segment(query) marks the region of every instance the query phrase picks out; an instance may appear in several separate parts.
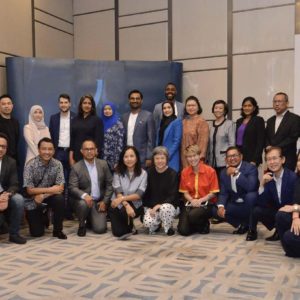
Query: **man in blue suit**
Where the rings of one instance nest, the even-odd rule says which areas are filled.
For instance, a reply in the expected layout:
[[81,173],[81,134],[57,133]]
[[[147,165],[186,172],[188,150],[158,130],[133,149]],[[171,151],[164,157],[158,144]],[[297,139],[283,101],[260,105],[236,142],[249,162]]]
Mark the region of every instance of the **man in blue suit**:
[[143,167],[149,167],[151,164],[152,151],[154,147],[155,141],[155,127],[152,114],[150,112],[141,109],[143,100],[143,96],[141,92],[137,90],[132,90],[128,95],[129,102],[130,108],[130,112],[125,113],[122,117],[122,121],[125,129],[125,144],[136,147],[139,152],[141,162]]
[[[71,124],[72,120],[75,116],[74,112],[70,111],[71,104],[71,100],[69,94],[61,94],[58,98],[58,103],[60,112],[51,116],[50,119],[49,129],[55,148],[55,158],[61,162],[63,166],[65,181],[68,182],[69,173],[70,171],[69,158],[70,136]],[[65,217],[68,219],[73,219],[72,214],[71,204],[69,203],[69,199],[67,193],[69,189],[65,188]]]
[[232,234],[243,234],[247,232],[250,212],[257,199],[258,181],[258,172],[256,166],[242,160],[242,155],[239,148],[235,146],[231,146],[226,151],[226,161],[227,167],[220,173],[220,182],[221,186],[217,204],[218,209],[214,212],[214,216],[222,219],[226,221],[234,227],[238,227]]
[[[251,213],[249,223],[249,230],[246,239],[248,241],[252,241],[257,239],[257,225],[260,220],[270,231],[275,227],[275,217],[278,210],[285,205],[291,205],[293,201],[294,189],[297,177],[296,173],[288,169],[283,167],[285,162],[285,158],[282,153],[282,148],[273,146],[266,150],[265,159],[267,163],[268,171],[263,176],[260,183],[259,194],[258,200]],[[277,230],[275,230],[274,234],[266,239],[268,241],[275,241],[279,240],[279,236]]]

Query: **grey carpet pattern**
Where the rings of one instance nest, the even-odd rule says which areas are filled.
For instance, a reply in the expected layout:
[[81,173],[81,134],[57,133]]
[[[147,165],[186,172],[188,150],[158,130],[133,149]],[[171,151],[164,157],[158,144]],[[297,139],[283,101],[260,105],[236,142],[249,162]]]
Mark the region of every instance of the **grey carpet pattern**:
[[[76,236],[77,222],[67,221],[64,230],[68,235],[68,241],[59,240],[51,237],[51,229],[44,237],[28,240],[27,245],[15,245],[7,242],[7,235],[0,235],[0,298],[13,300],[22,299],[61,299],[65,300],[70,299],[183,299],[187,300],[198,299],[272,299],[280,300],[300,299],[300,260],[285,257],[279,242],[267,242],[263,239],[271,233],[259,226],[259,239],[254,242],[245,242],[245,235],[241,236],[232,235],[233,228],[226,224],[212,225],[211,233],[207,235],[195,235],[188,237],[176,235],[171,237],[165,236],[162,232],[151,236],[145,233],[140,223],[136,223],[140,233],[122,242],[112,236],[110,230],[105,235],[96,235],[88,230],[86,238]],[[23,233],[28,236],[28,231],[25,227]]]

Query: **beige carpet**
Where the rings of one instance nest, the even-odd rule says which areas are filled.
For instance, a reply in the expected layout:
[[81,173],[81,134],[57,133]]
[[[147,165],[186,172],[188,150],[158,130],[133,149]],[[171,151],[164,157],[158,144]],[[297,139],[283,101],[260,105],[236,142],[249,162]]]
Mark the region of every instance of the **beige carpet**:
[[[167,237],[162,233],[152,236],[145,234],[138,223],[141,232],[126,241],[119,241],[112,237],[110,230],[106,235],[96,235],[88,231],[87,236],[83,238],[76,237],[77,223],[69,221],[65,223],[65,231],[68,235],[68,240],[64,241],[52,238],[50,231],[43,238],[31,239],[24,245],[15,245],[7,242],[7,235],[0,235],[0,299],[112,299],[256,299],[300,299],[300,259],[293,259],[285,257],[279,242],[266,242],[263,238],[270,234],[260,226],[259,240],[252,242],[245,242],[245,236],[236,236],[231,234],[233,229],[227,224],[213,225],[210,235],[194,235],[190,237],[182,237],[178,235]],[[23,233],[28,234],[26,228]]]

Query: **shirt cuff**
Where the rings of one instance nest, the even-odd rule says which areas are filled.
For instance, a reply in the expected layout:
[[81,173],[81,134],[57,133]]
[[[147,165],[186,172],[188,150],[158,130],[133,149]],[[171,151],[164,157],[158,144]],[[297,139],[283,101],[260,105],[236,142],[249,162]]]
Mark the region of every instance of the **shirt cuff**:
[[85,196],[89,194],[88,193],[84,193],[80,196],[82,197],[80,198],[84,200]]

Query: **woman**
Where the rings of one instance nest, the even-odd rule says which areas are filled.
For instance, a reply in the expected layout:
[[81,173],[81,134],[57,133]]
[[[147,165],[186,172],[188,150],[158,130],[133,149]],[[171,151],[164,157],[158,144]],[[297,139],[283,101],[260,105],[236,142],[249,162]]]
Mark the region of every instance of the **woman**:
[[85,95],[81,97],[78,107],[78,115],[72,120],[71,129],[70,151],[69,155],[70,165],[72,165],[76,162],[83,158],[82,157],[80,150],[83,142],[88,139],[92,139],[96,143],[99,156],[99,151],[101,151],[103,147],[103,124],[101,119],[97,117],[95,103],[93,97],[90,95]]
[[241,114],[241,118],[237,120],[236,125],[236,145],[240,148],[243,155],[243,160],[251,163],[257,166],[262,163],[262,154],[265,141],[265,123],[263,118],[258,116],[259,108],[256,100],[252,97],[246,97],[242,103]]
[[206,157],[206,153],[209,139],[209,128],[208,124],[200,115],[202,112],[202,108],[198,99],[194,96],[191,96],[186,99],[185,106],[185,113],[186,117],[183,121],[183,131],[181,149],[181,159],[183,168],[187,167],[188,165],[186,158],[184,154],[187,147],[191,145],[198,145],[201,153],[200,159],[204,161]]
[[225,154],[228,147],[235,145],[235,129],[234,124],[231,120],[225,119],[228,112],[228,107],[227,103],[223,100],[218,100],[213,103],[212,112],[215,116],[215,120],[210,124],[209,130],[210,134],[209,155],[209,165],[216,169],[219,178],[220,171],[226,167],[225,159]]
[[152,161],[153,166],[148,171],[147,189],[143,198],[143,203],[145,215],[144,214],[143,223],[145,227],[149,228],[149,234],[153,234],[158,230],[162,224],[165,233],[170,236],[175,233],[172,226],[176,211],[178,196],[178,177],[176,172],[172,168],[168,167],[168,158],[169,156],[167,148],[162,146],[158,146],[153,150]]
[[116,110],[116,105],[108,101],[103,104],[101,111],[101,116],[104,126],[104,142],[103,155],[103,159],[106,160],[111,170],[114,170],[117,164],[119,157],[124,145],[124,127],[122,123],[119,119],[119,116]]
[[164,146],[167,148],[169,155],[169,161],[168,165],[172,168],[177,172],[179,172],[180,166],[180,149],[182,134],[182,120],[176,118],[174,105],[172,101],[166,101],[162,103],[162,121],[161,119],[159,130],[157,134],[157,138],[156,145],[159,146]]
[[140,216],[143,212],[142,197],[146,189],[147,183],[147,172],[141,168],[141,164],[139,154],[137,150],[134,146],[126,146],[121,152],[118,164],[113,179],[113,185],[114,193],[109,211],[111,222],[112,234],[120,239],[125,239],[132,234],[133,224],[133,218]]
[[179,217],[178,232],[182,235],[187,236],[193,233],[197,232],[201,234],[207,234],[210,230],[210,226],[209,219],[212,214],[212,203],[215,203],[216,199],[216,195],[219,191],[218,180],[215,170],[211,167],[201,162],[201,153],[198,145],[189,145],[186,149],[184,154],[190,166],[182,170],[181,175],[179,191],[183,194],[185,205]]
[[29,114],[29,123],[24,126],[24,137],[27,144],[27,152],[26,156],[25,165],[26,165],[28,161],[35,157],[39,154],[38,149],[38,144],[41,139],[45,137],[46,137],[50,138],[50,134],[49,129],[46,125],[44,121],[44,112],[42,107],[38,105],[35,105],[31,107]]

